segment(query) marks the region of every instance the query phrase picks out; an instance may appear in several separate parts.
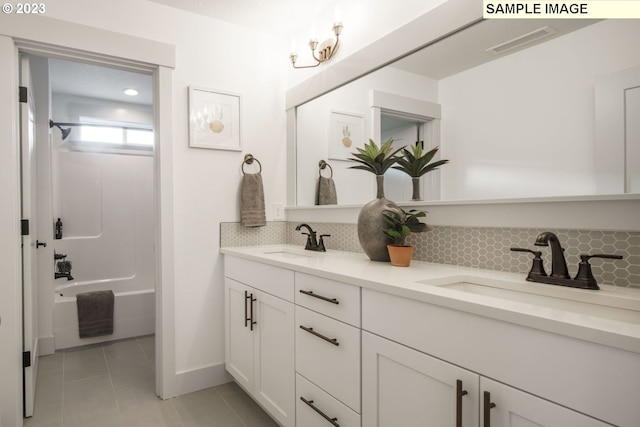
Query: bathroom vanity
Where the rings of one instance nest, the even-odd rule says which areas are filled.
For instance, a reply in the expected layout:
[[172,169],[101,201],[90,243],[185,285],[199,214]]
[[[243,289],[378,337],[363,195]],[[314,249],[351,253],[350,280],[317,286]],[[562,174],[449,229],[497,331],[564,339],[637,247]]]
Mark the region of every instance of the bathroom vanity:
[[225,248],[226,367],[238,383],[283,426],[447,426],[534,425],[557,426],[637,426],[640,415],[637,399],[640,394],[640,290],[602,286],[599,292],[526,282],[522,275],[413,261],[411,268],[393,267],[387,263],[371,262],[362,254],[334,251],[317,253],[286,245],[233,248]]

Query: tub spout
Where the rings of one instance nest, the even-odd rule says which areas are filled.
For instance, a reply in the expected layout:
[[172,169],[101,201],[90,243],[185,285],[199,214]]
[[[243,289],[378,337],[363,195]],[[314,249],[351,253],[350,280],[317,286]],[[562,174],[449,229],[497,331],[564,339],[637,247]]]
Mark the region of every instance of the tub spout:
[[64,278],[66,277],[68,281],[74,280],[74,279],[70,273],[63,273],[55,272],[55,279]]

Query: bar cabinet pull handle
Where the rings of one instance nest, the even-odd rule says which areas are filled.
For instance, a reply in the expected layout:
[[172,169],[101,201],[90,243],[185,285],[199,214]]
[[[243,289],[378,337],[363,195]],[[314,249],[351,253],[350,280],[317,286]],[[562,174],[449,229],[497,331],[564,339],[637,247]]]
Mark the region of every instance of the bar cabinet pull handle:
[[490,392],[486,391],[484,391],[483,406],[483,427],[490,427],[491,423],[490,411],[491,409],[496,407],[496,404],[491,402],[491,399]]
[[329,338],[313,330],[313,328],[307,327],[300,325],[300,328],[310,333],[315,336],[320,338],[336,346],[340,346],[336,338]]
[[329,302],[338,305],[339,301],[335,298],[330,298],[319,295],[314,293],[313,291],[299,290],[300,293]]
[[337,422],[338,418],[331,418],[327,415],[324,412],[314,405],[314,401],[312,400],[308,400],[301,396],[300,399],[307,405],[324,418],[335,427],[340,427],[340,426]]
[[253,293],[251,293],[250,296],[250,330],[253,331],[253,325],[257,324],[256,320],[255,322],[254,319],[254,305],[253,303],[258,300],[255,298],[253,298]]
[[461,380],[456,380],[456,427],[462,427],[462,397],[468,394],[467,390],[463,390],[463,384]]
[[248,326],[248,322],[251,320],[248,316],[247,300],[251,299],[250,298],[248,291],[245,290],[244,293],[245,298],[244,303],[244,314],[245,322],[244,326],[246,327]]

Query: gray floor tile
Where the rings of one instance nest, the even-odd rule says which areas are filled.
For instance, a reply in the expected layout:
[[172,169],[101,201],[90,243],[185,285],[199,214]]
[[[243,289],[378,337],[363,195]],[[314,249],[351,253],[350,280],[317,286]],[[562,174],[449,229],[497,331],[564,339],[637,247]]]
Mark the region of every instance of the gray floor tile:
[[34,416],[25,420],[25,427],[273,427],[277,425],[237,384],[230,383],[164,401],[155,396],[155,340],[153,335],[136,339],[118,341],[65,350],[40,358]]
[[110,378],[106,375],[74,381],[72,382],[65,382],[64,387],[63,412],[63,419],[66,425],[68,417],[82,414],[109,415],[112,413],[118,414],[118,409],[114,393]]
[[107,367],[105,358],[102,349],[98,347],[85,350],[79,350],[64,353],[64,381],[68,382],[107,374]]
[[38,363],[38,381],[43,377],[54,374],[62,374],[63,370],[64,353],[58,352],[53,354],[40,357]]
[[155,359],[155,336],[148,336],[146,337],[138,338],[137,341],[145,355],[148,359],[153,360]]
[[235,394],[224,396],[225,402],[231,407],[234,412],[242,421],[246,426],[257,427],[278,427],[278,424],[269,417],[256,402],[243,392]]
[[200,391],[180,396],[179,396],[172,401],[185,427],[247,427],[236,415],[221,397],[213,388]]
[[144,354],[136,340],[128,340],[124,341],[117,341],[104,344],[102,348],[107,360],[120,359],[131,359],[144,358]]

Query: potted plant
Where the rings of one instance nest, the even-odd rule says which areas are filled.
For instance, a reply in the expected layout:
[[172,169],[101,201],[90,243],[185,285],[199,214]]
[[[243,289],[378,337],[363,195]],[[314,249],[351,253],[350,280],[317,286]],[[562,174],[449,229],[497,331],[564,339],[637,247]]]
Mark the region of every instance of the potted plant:
[[431,161],[440,148],[436,147],[423,154],[424,141],[419,141],[412,147],[411,151],[405,148],[402,151],[402,157],[397,160],[397,164],[393,168],[401,171],[412,177],[413,191],[412,200],[421,200],[420,191],[420,179],[423,175],[436,169],[440,166],[449,162],[449,160],[440,160],[433,162]]
[[386,246],[387,247],[392,265],[406,267],[410,265],[411,260],[415,247],[405,244],[406,238],[413,232],[423,232],[427,230],[427,225],[417,218],[426,217],[426,212],[413,209],[407,211],[395,205],[389,204],[386,210],[382,214],[388,226],[388,227],[382,230],[385,234],[393,239],[393,243]]
[[362,207],[358,217],[358,235],[360,243],[366,255],[373,261],[389,261],[389,255],[386,247],[389,242],[388,237],[379,233],[380,228],[384,227],[385,223],[382,213],[386,208],[392,202],[384,197],[384,173],[400,159],[397,154],[402,148],[394,149],[392,138],[379,146],[370,138],[368,143],[365,143],[364,148],[357,148],[357,153],[352,153],[353,157],[348,160],[358,163],[352,169],[364,170],[372,173],[376,176],[377,190],[377,197]]

